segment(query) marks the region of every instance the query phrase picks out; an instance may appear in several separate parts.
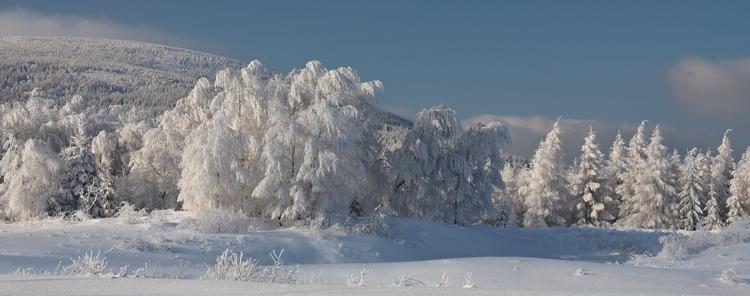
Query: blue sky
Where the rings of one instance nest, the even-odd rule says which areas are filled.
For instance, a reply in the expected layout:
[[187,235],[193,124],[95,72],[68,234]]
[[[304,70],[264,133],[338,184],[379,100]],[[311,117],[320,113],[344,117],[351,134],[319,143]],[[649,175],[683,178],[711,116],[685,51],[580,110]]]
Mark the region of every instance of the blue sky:
[[[310,59],[318,59],[329,67],[352,65],[365,80],[382,80],[386,88],[378,104],[393,110],[417,111],[424,107],[441,103],[448,103],[465,119],[484,114],[591,119],[614,124],[635,123],[643,119],[668,125],[703,130],[720,139],[722,129],[732,127],[742,137],[750,132],[741,128],[750,123],[742,113],[750,110],[750,91],[741,86],[748,68],[743,59],[750,56],[750,1],[362,1],[6,1],[0,2],[0,10],[22,10],[40,15],[85,19],[125,27],[146,28],[152,37],[178,46],[189,47],[248,61],[258,59],[278,73],[301,67]],[[729,108],[733,115],[702,111],[714,105],[712,87],[730,81],[740,90],[725,94],[736,107]],[[711,76],[714,68],[730,74]],[[704,84],[693,79],[709,79],[704,88],[694,89]],[[691,58],[707,64],[689,63]]]

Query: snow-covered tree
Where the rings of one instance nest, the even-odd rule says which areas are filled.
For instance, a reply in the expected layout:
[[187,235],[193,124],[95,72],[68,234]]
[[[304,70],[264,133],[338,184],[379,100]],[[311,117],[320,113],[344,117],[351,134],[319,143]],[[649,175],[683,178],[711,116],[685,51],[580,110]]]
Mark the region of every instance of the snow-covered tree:
[[747,216],[750,211],[750,146],[742,156],[740,160],[732,174],[732,179],[730,182],[730,196],[727,201],[727,223],[731,223],[742,217]]
[[678,209],[677,213],[679,221],[678,225],[683,229],[688,230],[695,230],[700,227],[702,218],[704,215],[702,203],[704,199],[704,186],[698,161],[696,161],[697,149],[693,148],[686,155],[680,168],[679,180],[680,190],[678,194]]
[[262,150],[261,161],[265,163],[266,170],[263,178],[253,191],[252,197],[261,203],[262,215],[274,219],[282,219],[289,220],[297,218],[292,211],[293,199],[291,188],[295,184],[295,180],[303,161],[304,144],[302,134],[302,127],[297,124],[284,107],[276,106],[270,110],[270,127],[263,140],[264,145]]
[[145,132],[142,137],[142,148],[131,153],[128,166],[128,174],[123,194],[127,196],[132,204],[140,208],[156,209],[177,207],[177,196],[179,192],[177,184],[180,178],[180,164],[186,137],[196,128],[212,116],[209,109],[211,86],[207,79],[200,79],[187,97],[179,100],[174,108],[159,116],[159,125]]
[[493,203],[498,213],[498,223],[503,226],[510,227],[514,227],[521,226],[521,219],[525,212],[525,201],[518,191],[519,186],[521,182],[522,175],[525,168],[521,165],[512,162],[511,159],[506,159],[501,175],[504,187],[500,190],[497,190],[493,198]]
[[492,205],[492,195],[498,190],[503,188],[501,173],[501,145],[509,141],[509,134],[507,128],[499,122],[492,121],[471,125],[464,133],[460,145],[460,150],[465,157],[469,172],[467,176],[462,177],[462,182],[468,182],[468,187],[465,193],[457,195],[454,207],[454,223],[461,223],[466,224],[476,222],[482,219],[494,219],[496,215],[495,210]]
[[674,172],[672,172],[672,161],[667,152],[667,148],[662,143],[663,139],[658,124],[652,134],[649,145],[645,149],[646,160],[640,162],[636,170],[635,182],[632,186],[633,190],[632,205],[633,212],[625,217],[624,225],[632,227],[655,229],[666,229],[674,226],[674,200],[676,191],[672,183]]
[[588,134],[581,149],[581,154],[578,159],[578,165],[574,170],[571,186],[575,204],[575,224],[582,225],[606,226],[611,224],[615,218],[613,200],[611,196],[613,190],[608,187],[607,179],[603,170],[603,156],[596,141],[596,134],[591,126]]
[[[732,178],[732,173],[735,168],[735,162],[732,155],[733,151],[731,146],[731,142],[729,138],[729,134],[732,130],[730,129],[725,131],[721,144],[717,149],[717,153],[712,162],[711,169],[711,173],[717,196],[716,196],[718,204],[722,208],[726,208],[726,202],[730,195],[730,182]],[[726,211],[722,215],[722,219],[726,219]]]
[[99,195],[99,180],[97,176],[98,170],[94,156],[91,152],[88,140],[85,135],[85,131],[82,124],[79,128],[78,134],[73,138],[73,142],[71,146],[66,148],[60,153],[60,158],[64,161],[65,165],[61,186],[61,193],[53,198],[50,205],[50,210],[52,214],[61,213],[70,213],[76,210],[80,210],[86,213],[92,217],[103,217],[105,212],[103,203],[98,199]]
[[622,196],[618,194],[616,189],[623,184],[623,179],[627,172],[626,153],[623,139],[619,130],[611,147],[604,172],[606,179],[607,186],[611,189],[611,193],[613,201],[613,207],[615,219],[619,214],[619,207],[622,202]]
[[244,150],[242,143],[236,132],[229,127],[221,118],[215,118],[200,125],[188,136],[182,157],[180,179],[178,184],[180,191],[178,199],[184,209],[195,211],[211,209],[242,209],[244,197],[241,184],[245,177],[245,172],[240,163],[240,159]]
[[623,220],[633,215],[635,211],[639,211],[636,207],[637,200],[635,198],[635,188],[640,171],[646,160],[646,155],[645,151],[646,147],[645,130],[646,121],[642,121],[629,143],[627,150],[626,169],[621,177],[621,184],[615,188],[616,192],[622,200],[619,210],[619,220]]
[[364,114],[348,101],[347,93],[354,93],[359,79],[351,80],[349,70],[341,69],[330,71],[318,82],[319,94],[316,101],[306,109],[299,112],[296,123],[304,128],[305,142],[301,166],[291,190],[294,202],[290,211],[292,217],[301,218],[321,217],[330,218],[337,216],[360,215],[365,196],[371,189],[364,186],[367,172],[364,160],[367,156],[362,148],[364,136]]
[[708,200],[703,210],[706,215],[705,219],[703,221],[703,229],[715,230],[720,229],[723,224],[722,219],[722,209],[718,202],[717,195],[714,184],[710,184],[708,194]]
[[560,138],[559,119],[551,130],[541,142],[531,161],[531,167],[525,177],[529,178],[518,191],[525,197],[526,211],[524,218],[524,226],[531,227],[565,226],[568,222],[569,212],[569,205],[568,192],[563,174],[563,153]]
[[5,193],[7,191],[10,180],[21,165],[21,153],[23,149],[23,143],[18,140],[13,134],[8,134],[4,136],[2,148],[4,152],[0,161],[0,219],[11,219],[8,207],[8,202]]
[[405,141],[396,158],[392,163],[396,166],[395,191],[398,196],[395,201],[397,211],[405,212],[407,216],[420,217],[450,223],[455,222],[454,207],[457,194],[465,194],[467,184],[459,179],[466,174],[457,174],[457,168],[467,168],[465,158],[458,157],[457,147],[461,138],[462,128],[452,109],[443,105],[424,109],[418,113],[413,126],[407,135]]
[[63,164],[59,159],[49,148],[46,143],[32,139],[26,141],[19,155],[18,163],[11,167],[4,167],[4,189],[2,200],[8,201],[6,214],[10,219],[20,220],[43,215],[47,212],[48,202],[52,196],[58,192],[60,184],[60,174]]

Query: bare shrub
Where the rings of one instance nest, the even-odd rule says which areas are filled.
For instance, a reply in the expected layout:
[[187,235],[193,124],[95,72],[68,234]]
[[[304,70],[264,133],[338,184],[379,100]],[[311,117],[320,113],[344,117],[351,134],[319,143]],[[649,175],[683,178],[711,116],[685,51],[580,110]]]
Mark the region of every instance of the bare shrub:
[[61,273],[62,275],[79,276],[105,276],[104,272],[107,266],[106,257],[102,256],[100,251],[95,254],[91,251],[79,256],[76,258],[71,258],[71,264],[62,268]]

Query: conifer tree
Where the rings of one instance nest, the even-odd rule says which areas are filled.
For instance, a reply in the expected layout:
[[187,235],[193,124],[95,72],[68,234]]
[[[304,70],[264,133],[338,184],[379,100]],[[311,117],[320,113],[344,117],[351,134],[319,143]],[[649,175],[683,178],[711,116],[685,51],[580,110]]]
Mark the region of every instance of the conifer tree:
[[609,155],[604,173],[605,173],[607,186],[611,189],[611,193],[613,201],[613,216],[617,217],[619,214],[619,207],[622,202],[622,196],[617,193],[616,189],[623,184],[623,179],[627,171],[626,155],[624,143],[621,133],[620,134],[619,130],[611,147]]
[[635,188],[640,171],[646,160],[645,147],[646,149],[645,128],[646,121],[642,121],[635,133],[629,142],[627,150],[626,165],[626,169],[621,178],[622,182],[615,190],[622,200],[619,210],[619,220],[623,220],[633,215],[635,211],[639,211],[636,207],[637,200],[635,198]]
[[532,159],[531,167],[525,177],[529,178],[518,191],[524,196],[527,210],[524,216],[524,226],[531,227],[565,226],[568,222],[569,210],[568,190],[566,189],[562,163],[563,153],[560,138],[559,119],[551,130],[541,142]]
[[[717,149],[717,154],[714,158],[711,165],[711,174],[717,195],[716,197],[719,207],[723,209],[727,207],[727,200],[730,195],[730,182],[732,178],[732,173],[735,168],[735,162],[732,155],[733,151],[731,146],[731,142],[729,138],[729,134],[733,130],[727,129],[724,134],[721,145]],[[725,221],[727,212],[723,212],[721,217]]]
[[673,202],[676,192],[671,180],[674,175],[672,171],[672,160],[667,153],[667,149],[662,143],[663,139],[658,124],[652,134],[650,142],[645,151],[646,158],[638,167],[633,190],[633,206],[634,212],[626,217],[625,225],[633,227],[655,229],[665,229],[674,227],[674,210],[675,206]]
[[612,190],[608,187],[602,166],[603,156],[596,141],[596,134],[590,126],[588,136],[587,136],[581,149],[581,154],[578,159],[578,165],[574,172],[571,186],[575,201],[575,217],[577,225],[582,225],[607,226],[614,220],[613,209],[611,194]]
[[79,209],[91,217],[104,217],[104,207],[99,197],[99,182],[97,165],[94,156],[91,152],[83,123],[80,123],[78,130],[77,135],[73,137],[72,145],[61,151],[60,156],[65,164],[65,169],[61,186],[61,193],[51,200],[50,209],[51,214],[63,213],[68,214]]
[[730,182],[730,196],[727,202],[727,223],[731,223],[742,217],[747,216],[750,211],[750,146],[742,156],[740,160],[732,174],[732,179]]
[[695,230],[700,227],[703,214],[703,208],[700,203],[704,198],[704,190],[699,168],[696,159],[697,149],[693,148],[687,154],[679,171],[679,178],[680,190],[678,194],[678,215],[679,221],[678,225],[683,229],[688,230]]
[[722,211],[717,199],[717,193],[713,184],[709,184],[708,200],[703,211],[706,213],[706,217],[703,221],[703,226],[705,229],[714,230],[720,229],[723,224],[722,221]]

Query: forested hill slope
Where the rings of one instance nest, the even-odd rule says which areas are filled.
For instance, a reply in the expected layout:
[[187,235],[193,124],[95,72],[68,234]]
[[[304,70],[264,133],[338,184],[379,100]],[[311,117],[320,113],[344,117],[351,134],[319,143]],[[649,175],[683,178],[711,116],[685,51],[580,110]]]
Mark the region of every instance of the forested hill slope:
[[227,68],[240,68],[240,62],[232,59],[190,50],[140,42],[102,39],[58,37],[0,37],[0,103],[26,100],[30,91],[35,88],[43,91],[46,97],[56,101],[76,95],[81,95],[93,105],[105,106],[115,104],[149,107],[155,107],[159,109],[171,108],[178,99],[186,96],[199,77],[213,77],[217,71]]

